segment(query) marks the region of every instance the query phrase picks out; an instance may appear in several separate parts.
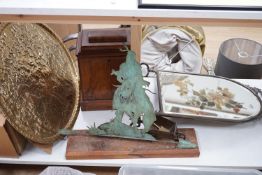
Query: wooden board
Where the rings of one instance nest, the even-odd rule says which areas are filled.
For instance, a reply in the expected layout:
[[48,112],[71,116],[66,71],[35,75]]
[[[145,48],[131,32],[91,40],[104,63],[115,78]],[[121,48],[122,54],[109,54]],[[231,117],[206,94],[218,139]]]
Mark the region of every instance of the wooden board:
[[[146,158],[169,157],[198,157],[200,153],[199,148],[191,149],[180,149],[176,148],[176,144],[168,142],[156,142],[136,140],[124,139],[116,138],[100,137],[92,136],[85,134],[86,135],[69,136],[68,141],[66,153],[66,159],[74,160],[75,159],[106,159],[129,158]],[[196,144],[197,144],[197,140],[195,132],[193,128],[185,128],[181,129],[178,129],[178,131],[184,133],[187,139]]]

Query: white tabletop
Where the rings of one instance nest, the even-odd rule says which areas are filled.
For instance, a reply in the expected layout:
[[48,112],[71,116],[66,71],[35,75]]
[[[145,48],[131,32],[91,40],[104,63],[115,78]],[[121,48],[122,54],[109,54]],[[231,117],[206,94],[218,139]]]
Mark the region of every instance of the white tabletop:
[[[176,120],[178,127],[193,127],[196,131],[200,152],[200,157],[196,158],[154,158],[132,159],[109,159],[87,160],[66,160],[65,157],[66,145],[67,141],[65,139],[54,144],[51,155],[49,155],[29,144],[20,158],[0,158],[0,163],[21,164],[27,164],[62,165],[98,166],[113,166],[111,167],[120,166],[126,164],[174,165],[189,166],[227,167],[230,168],[234,167],[241,168],[251,168],[262,169],[262,118],[247,122],[238,124],[215,122],[199,121],[188,119],[182,119]],[[80,112],[79,116],[73,129],[86,129],[86,126],[103,123],[114,117],[114,111],[92,111],[90,112]],[[262,87],[262,80],[238,80],[246,84],[258,87]],[[151,100],[155,100],[158,98],[151,98]]]
[[97,0],[93,1],[83,0],[55,0],[57,1],[49,0],[14,0],[10,1],[6,0],[0,0],[0,14],[17,15],[58,15],[81,16],[115,16],[138,17],[153,17],[176,18],[197,18],[220,19],[245,19],[262,20],[262,11],[244,11],[234,10],[236,11],[228,10],[204,10],[168,9],[138,9],[138,0]]

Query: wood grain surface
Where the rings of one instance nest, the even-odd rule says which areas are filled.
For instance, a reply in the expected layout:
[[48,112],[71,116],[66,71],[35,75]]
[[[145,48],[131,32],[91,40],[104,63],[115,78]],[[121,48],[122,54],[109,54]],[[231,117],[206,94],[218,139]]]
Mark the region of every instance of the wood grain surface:
[[[66,153],[66,158],[71,160],[76,159],[105,159],[128,158],[138,158],[175,157],[198,157],[200,153],[198,148],[192,149],[178,149],[176,144],[164,141],[155,142],[149,141],[134,140],[117,138],[91,136],[87,134],[82,134],[84,135],[70,136],[68,138],[68,143]],[[184,133],[187,139],[196,144],[197,144],[197,140],[195,132],[193,128],[184,128],[177,131]]]

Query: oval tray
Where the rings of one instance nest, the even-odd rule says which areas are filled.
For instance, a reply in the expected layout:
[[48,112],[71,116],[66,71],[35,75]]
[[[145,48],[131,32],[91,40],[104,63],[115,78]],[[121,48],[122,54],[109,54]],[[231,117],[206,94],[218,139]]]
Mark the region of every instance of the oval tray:
[[0,106],[11,125],[19,132],[27,138],[35,142],[46,144],[51,143],[59,138],[58,130],[64,128],[71,128],[74,123],[79,111],[79,76],[77,70],[69,53],[57,35],[49,28],[45,25],[41,24],[29,24],[7,23],[1,28],[0,35],[0,84]]
[[160,110],[158,114],[176,117],[199,119],[204,119],[239,122],[246,121],[257,117],[262,114],[262,103],[260,97],[251,89],[235,81],[223,77],[203,75],[184,73],[161,71],[157,72],[158,85],[160,93],[159,92]]

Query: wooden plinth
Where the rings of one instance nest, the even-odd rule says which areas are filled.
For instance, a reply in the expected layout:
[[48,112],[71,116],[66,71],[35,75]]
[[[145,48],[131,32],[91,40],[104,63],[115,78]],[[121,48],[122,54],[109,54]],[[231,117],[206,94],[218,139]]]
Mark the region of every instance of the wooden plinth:
[[[68,141],[66,153],[66,159],[74,160],[75,159],[106,159],[129,158],[149,158],[172,157],[198,157],[200,153],[198,148],[190,149],[182,149],[176,148],[176,143],[164,142],[156,142],[126,139],[116,138],[100,137],[92,136],[85,134],[86,135],[69,136]],[[197,141],[194,129],[192,128],[185,128],[177,130],[185,134],[187,139],[196,144],[197,144]]]

